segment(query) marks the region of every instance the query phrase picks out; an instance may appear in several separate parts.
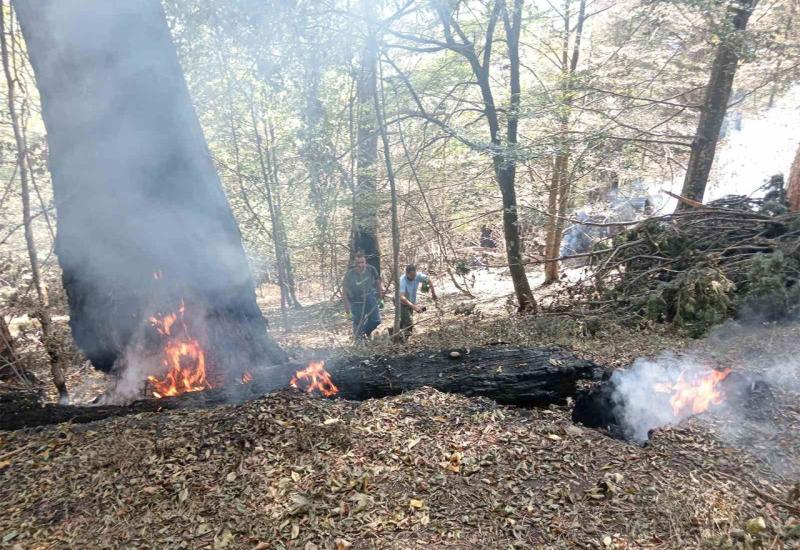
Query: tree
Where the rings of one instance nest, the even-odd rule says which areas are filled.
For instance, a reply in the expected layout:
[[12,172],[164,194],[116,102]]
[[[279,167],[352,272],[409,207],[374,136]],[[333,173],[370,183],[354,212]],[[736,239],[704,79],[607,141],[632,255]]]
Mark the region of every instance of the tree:
[[258,307],[238,228],[233,218],[194,111],[161,6],[157,0],[126,3],[97,0],[32,0],[17,3],[19,18],[39,87],[50,152],[50,162],[58,216],[57,252],[69,305],[72,337],[97,368],[107,372],[120,367],[152,314],[177,309],[182,301],[204,330],[211,361],[222,376],[234,376],[245,367],[283,363],[287,356],[267,334],[265,321]]
[[800,146],[799,144],[790,171],[787,186],[787,196],[790,206],[792,212],[800,212]]
[[17,77],[13,74],[6,35],[5,7],[0,4],[0,52],[2,56],[2,64],[7,86],[7,103],[16,146],[17,161],[22,201],[22,213],[25,239],[34,287],[36,292],[36,309],[34,316],[38,319],[41,329],[41,339],[50,361],[52,378],[62,402],[68,401],[68,393],[64,375],[59,347],[54,338],[52,321],[50,313],[47,294],[42,280],[37,249],[32,227],[31,198],[29,175],[30,165],[28,155],[28,149],[22,123],[18,114],[15,96]]
[[367,25],[366,39],[362,51],[360,71],[357,84],[357,178],[353,193],[353,226],[351,252],[351,260],[356,251],[363,251],[367,260],[380,274],[381,270],[380,247],[378,237],[378,199],[376,187],[376,171],[378,155],[378,142],[377,119],[375,111],[375,95],[377,87],[378,40],[376,33],[374,0],[361,0],[361,9]]
[[[383,146],[384,162],[390,186],[391,206],[392,260],[392,280],[394,288],[394,302],[395,306],[392,335],[400,335],[401,306],[400,295],[400,243],[401,239],[398,215],[398,202],[396,181],[391,158],[390,146],[385,117],[385,98],[382,87],[378,89],[378,78],[375,79],[376,89],[374,93],[375,111],[379,130]],[[378,65],[381,81],[383,81],[380,61]]]
[[14,347],[13,339],[6,321],[4,315],[0,314],[0,379],[15,371],[18,360],[17,354]]
[[[742,32],[746,29],[749,19],[757,4],[757,0],[731,0],[729,7],[730,16],[728,24],[720,34],[714,60],[703,100],[698,124],[691,147],[691,151],[681,195],[691,200],[702,202],[715,154],[723,122],[728,106],[740,56]],[[689,208],[688,203],[679,200],[677,210]]]
[[545,284],[554,283],[558,278],[560,263],[554,259],[559,258],[565,222],[572,192],[572,173],[570,166],[572,148],[569,135],[573,104],[575,99],[575,81],[581,48],[581,43],[586,14],[586,0],[580,0],[578,17],[574,27],[574,38],[572,50],[570,54],[570,39],[573,32],[571,17],[571,0],[565,0],[562,15],[564,28],[560,64],[561,81],[560,92],[560,104],[557,110],[560,135],[556,153],[554,157],[552,175],[548,197],[548,218],[545,253]]
[[[488,19],[482,44],[474,43],[459,23],[457,16],[460,3],[431,2],[443,38],[437,39],[404,32],[392,32],[394,36],[415,45],[399,47],[418,52],[432,52],[447,50],[461,56],[467,63],[473,80],[469,84],[477,86],[480,96],[482,116],[485,120],[489,138],[488,146],[466,140],[470,146],[490,155],[495,180],[501,194],[503,227],[508,265],[520,311],[536,311],[536,302],[528,281],[522,256],[516,189],[518,135],[521,95],[519,44],[522,25],[523,0],[514,0],[510,11],[503,0],[497,0],[490,3]],[[491,72],[493,47],[496,40],[495,32],[500,22],[504,26],[508,69],[508,104],[502,109],[497,108]],[[442,128],[450,135],[456,136],[461,134],[448,125],[446,121],[427,111],[407,77],[402,76],[418,108],[417,115]],[[505,132],[502,125],[501,111],[505,114]]]

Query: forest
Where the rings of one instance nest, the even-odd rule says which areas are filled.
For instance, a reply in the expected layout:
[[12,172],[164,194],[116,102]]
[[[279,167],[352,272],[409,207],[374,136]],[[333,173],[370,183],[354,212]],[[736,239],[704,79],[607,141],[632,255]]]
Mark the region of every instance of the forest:
[[778,549],[800,546],[800,0],[4,0],[0,2],[0,548],[410,549],[415,548],[661,548]]

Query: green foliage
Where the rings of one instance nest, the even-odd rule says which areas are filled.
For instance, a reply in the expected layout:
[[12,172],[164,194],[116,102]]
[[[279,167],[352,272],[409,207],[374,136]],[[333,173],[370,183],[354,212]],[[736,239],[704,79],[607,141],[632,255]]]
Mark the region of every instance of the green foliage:
[[648,320],[661,323],[669,323],[692,337],[698,337],[705,333],[710,327],[723,321],[731,315],[735,285],[718,269],[704,267],[679,274],[675,279],[661,283],[642,300],[641,306]]
[[720,269],[706,268],[693,269],[680,275],[671,284],[672,299],[675,311],[672,321],[674,325],[684,330],[692,337],[700,337],[712,326],[720,323],[729,317],[733,303],[733,294],[735,286]]
[[712,326],[733,315],[746,319],[780,319],[792,313],[800,304],[800,251],[796,236],[800,223],[800,215],[788,213],[782,177],[770,179],[764,198],[728,197],[711,204],[713,208],[693,210],[670,218],[647,221],[615,236],[612,246],[600,253],[595,261],[596,296],[604,303],[614,302],[617,312],[629,314],[634,322],[666,323],[693,337],[701,336]]
[[737,298],[737,309],[743,314],[771,320],[775,320],[785,317],[800,304],[800,287],[797,280],[797,275],[800,271],[800,260],[795,257],[787,257],[780,251],[768,254],[757,254],[750,259],[747,274],[747,284],[745,289]]

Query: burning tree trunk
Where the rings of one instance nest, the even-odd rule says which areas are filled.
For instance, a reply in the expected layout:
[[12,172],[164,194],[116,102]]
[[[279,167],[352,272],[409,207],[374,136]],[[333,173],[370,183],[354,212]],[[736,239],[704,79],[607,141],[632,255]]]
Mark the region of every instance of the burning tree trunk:
[[258,307],[240,236],[199,126],[159,0],[114,3],[103,0],[29,0],[17,3],[18,14],[41,94],[58,215],[56,248],[69,301],[70,323],[75,341],[99,370],[108,371],[120,366],[125,355],[137,341],[146,345],[158,336],[147,318],[168,319],[156,312],[176,311],[182,302],[209,351],[209,364],[221,375],[255,365],[284,363],[286,356],[266,333],[266,324]]
[[607,430],[612,437],[644,443],[648,440],[651,431],[665,426],[674,425],[689,417],[722,407],[739,411],[753,407],[771,395],[768,385],[763,381],[741,372],[734,372],[730,369],[718,370],[693,366],[679,370],[664,368],[657,364],[644,362],[625,370],[616,371],[606,380],[579,395],[573,408],[572,420],[588,427]]
[[115,416],[189,407],[205,407],[250,399],[277,390],[289,388],[291,381],[300,389],[311,392],[305,381],[313,377],[326,383],[320,388],[324,393],[347,399],[360,400],[390,396],[426,386],[445,392],[490,398],[502,404],[524,406],[543,406],[562,402],[577,392],[577,380],[598,378],[602,371],[594,363],[578,359],[570,353],[557,347],[525,348],[498,345],[457,351],[426,352],[410,355],[339,359],[329,363],[327,372],[318,364],[302,370],[298,365],[284,365],[265,371],[255,371],[250,382],[162,399],[137,401],[129,406],[71,407],[31,404],[26,400],[23,406],[15,399],[0,400],[0,431],[63,422],[88,422]]

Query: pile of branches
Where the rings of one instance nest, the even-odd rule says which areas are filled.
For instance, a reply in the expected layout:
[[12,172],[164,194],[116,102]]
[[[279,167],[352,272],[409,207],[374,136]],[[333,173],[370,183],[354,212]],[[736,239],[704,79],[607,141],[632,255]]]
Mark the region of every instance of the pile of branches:
[[730,197],[669,215],[646,220],[615,236],[611,245],[593,253],[590,282],[581,287],[582,300],[589,303],[593,309],[610,311],[628,320],[669,323],[686,330],[691,336],[700,336],[711,326],[735,315],[756,316],[772,320],[790,314],[800,302],[800,214],[789,212],[781,176],[776,176],[770,181],[765,198]]

